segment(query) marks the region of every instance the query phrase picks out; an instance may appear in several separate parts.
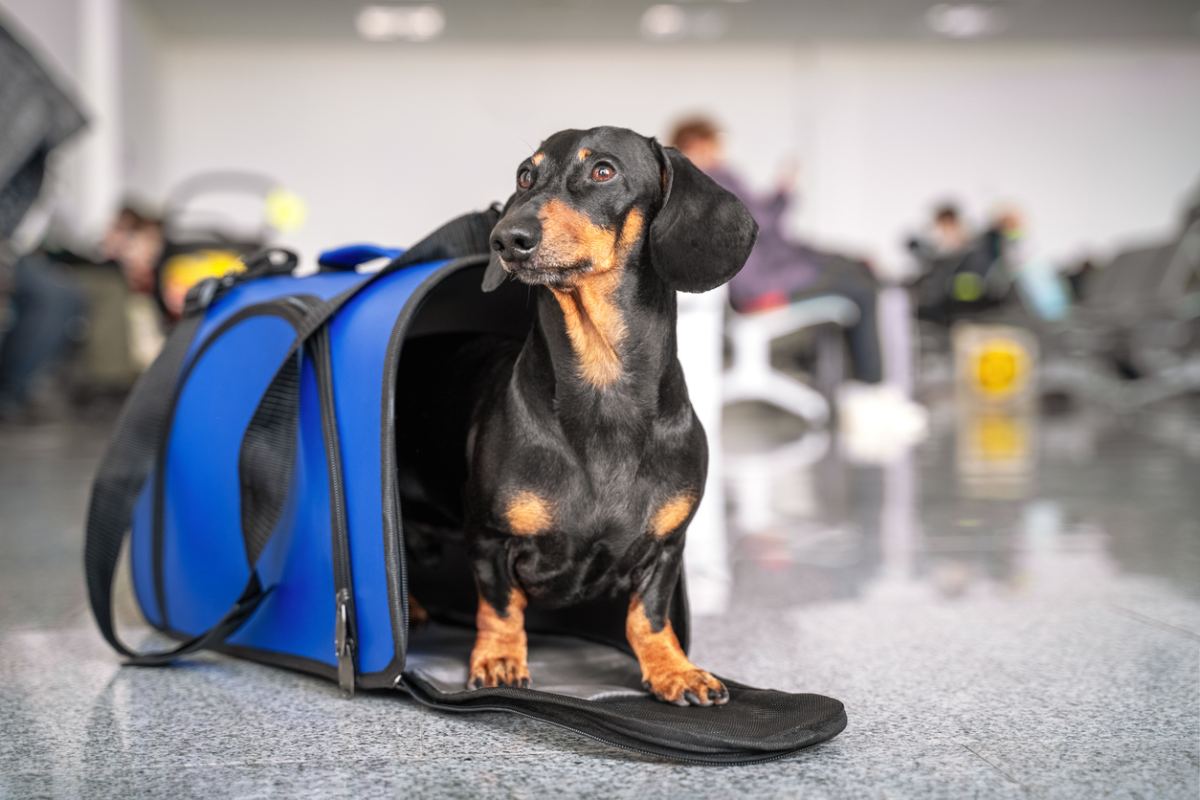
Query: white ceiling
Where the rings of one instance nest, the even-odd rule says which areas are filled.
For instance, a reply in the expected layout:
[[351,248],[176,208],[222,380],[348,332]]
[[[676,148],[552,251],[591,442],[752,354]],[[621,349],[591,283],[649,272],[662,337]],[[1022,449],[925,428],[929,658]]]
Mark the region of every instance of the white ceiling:
[[[926,11],[941,0],[721,0],[680,0],[679,4],[693,10],[717,9],[726,29],[722,40],[786,42],[824,39],[917,40],[937,38],[924,23]],[[543,41],[617,41],[638,39],[640,19],[650,0],[425,0],[439,5],[445,12],[446,26],[441,41],[504,42],[517,47]],[[997,38],[1011,40],[1094,40],[1159,39],[1200,44],[1200,0],[975,0],[999,8],[1007,24]],[[165,32],[180,37],[325,38],[356,38],[354,17],[366,3],[387,3],[388,0],[137,0]]]

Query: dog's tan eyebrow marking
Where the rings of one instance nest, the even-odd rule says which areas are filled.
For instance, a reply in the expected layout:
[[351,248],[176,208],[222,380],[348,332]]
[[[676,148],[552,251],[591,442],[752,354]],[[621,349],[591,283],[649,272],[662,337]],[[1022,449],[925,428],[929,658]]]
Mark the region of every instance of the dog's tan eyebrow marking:
[[651,518],[650,531],[654,536],[662,538],[676,531],[688,518],[695,504],[695,499],[693,493],[685,492],[673,496],[661,505]]
[[524,536],[538,535],[548,530],[552,522],[551,507],[547,501],[532,491],[523,490],[516,493],[507,503],[504,514],[505,518],[514,534]]
[[591,150],[587,148],[581,148],[577,154],[577,160],[581,162],[591,155]]
[[540,165],[545,158],[545,152],[539,151],[534,154],[531,158],[531,163],[535,166]]

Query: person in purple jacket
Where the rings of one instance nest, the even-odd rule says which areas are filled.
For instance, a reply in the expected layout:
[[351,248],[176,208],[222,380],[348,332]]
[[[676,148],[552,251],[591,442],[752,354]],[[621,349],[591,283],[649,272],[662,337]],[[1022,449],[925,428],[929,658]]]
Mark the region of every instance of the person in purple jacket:
[[[709,176],[744,202],[760,227],[755,247],[742,270],[729,282],[730,300],[735,310],[746,314],[810,298],[833,295],[850,299],[859,309],[859,320],[846,331],[855,382],[844,387],[839,401],[845,421],[851,406],[867,413],[876,422],[885,417],[895,422],[898,412],[914,419],[914,429],[924,428],[924,411],[894,388],[883,384],[883,368],[877,316],[877,283],[869,266],[861,260],[822,251],[789,239],[782,220],[793,198],[793,181],[789,175],[772,195],[764,196],[751,191],[725,162],[721,131],[713,121],[704,117],[692,117],[676,123],[669,141]],[[877,414],[886,405],[888,414]]]

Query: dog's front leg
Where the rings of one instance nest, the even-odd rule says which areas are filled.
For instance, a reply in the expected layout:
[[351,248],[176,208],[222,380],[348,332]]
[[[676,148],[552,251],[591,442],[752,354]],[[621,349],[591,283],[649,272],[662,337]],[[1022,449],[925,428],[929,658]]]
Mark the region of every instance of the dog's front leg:
[[525,594],[513,584],[504,566],[503,549],[499,543],[492,543],[476,555],[474,568],[479,598],[476,618],[477,634],[470,661],[468,689],[503,686],[527,687],[531,684],[527,661],[527,639],[524,624],[524,613],[527,603]]
[[643,686],[660,700],[680,706],[693,705],[707,706],[724,704],[729,698],[728,690],[716,677],[692,664],[683,650],[669,620],[670,601],[679,576],[680,558],[677,554],[659,565],[641,593],[633,593],[628,611],[626,625],[627,638],[641,666]]

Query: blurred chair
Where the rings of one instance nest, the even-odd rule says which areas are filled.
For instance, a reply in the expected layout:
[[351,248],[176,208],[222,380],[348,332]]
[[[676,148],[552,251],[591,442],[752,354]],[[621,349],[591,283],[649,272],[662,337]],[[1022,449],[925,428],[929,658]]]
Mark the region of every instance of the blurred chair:
[[731,361],[723,376],[723,399],[726,404],[749,400],[765,402],[797,416],[815,426],[825,425],[830,416],[830,403],[820,391],[771,365],[770,352],[772,342],[781,337],[818,326],[837,326],[832,335],[818,335],[817,370],[829,369],[831,362],[841,364],[843,329],[858,320],[858,310],[854,303],[845,298],[829,296],[802,300],[777,309],[745,313],[734,312],[729,315],[726,330],[732,348]]
[[[1181,234],[1167,244],[1127,249],[1114,257],[1110,264],[1095,275],[1084,302],[1072,311],[1065,323],[1035,325],[1048,355],[1042,371],[1042,382],[1096,397],[1119,410],[1135,408],[1179,394],[1200,391],[1200,221],[1193,221]],[[1109,369],[1096,369],[1097,362]]]

